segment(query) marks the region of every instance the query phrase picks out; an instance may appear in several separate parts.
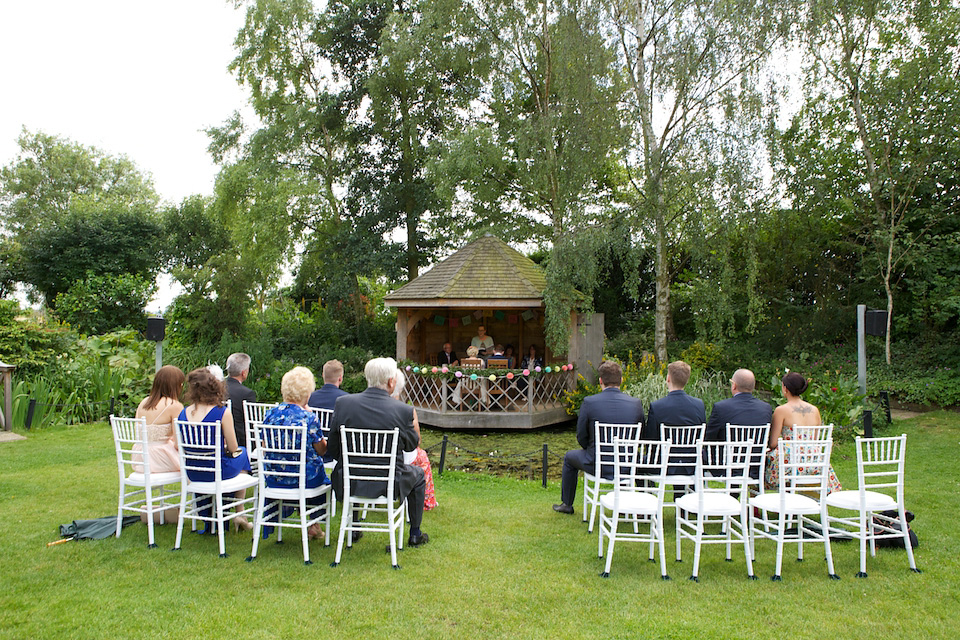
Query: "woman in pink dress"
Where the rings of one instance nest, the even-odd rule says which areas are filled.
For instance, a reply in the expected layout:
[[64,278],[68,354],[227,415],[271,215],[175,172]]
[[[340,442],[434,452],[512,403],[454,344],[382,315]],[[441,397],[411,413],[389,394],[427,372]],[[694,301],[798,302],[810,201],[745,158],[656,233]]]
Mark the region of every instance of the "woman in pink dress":
[[[403,451],[404,463],[419,466],[424,472],[425,485],[424,511],[433,510],[438,504],[435,498],[435,490],[431,465],[426,452],[422,447],[418,446],[415,451]],[[395,376],[396,383],[393,397],[398,399],[405,384],[405,375],[399,368]],[[420,428],[416,412],[414,409],[413,418],[414,428],[419,438]]]
[[[184,373],[175,366],[168,365],[163,367],[156,373],[149,396],[142,400],[136,411],[136,418],[145,418],[147,426],[147,436],[149,451],[150,469],[151,473],[180,472],[179,458],[173,428],[173,422],[183,410],[183,406],[179,399],[185,379]],[[142,471],[142,465],[134,465],[135,471]]]

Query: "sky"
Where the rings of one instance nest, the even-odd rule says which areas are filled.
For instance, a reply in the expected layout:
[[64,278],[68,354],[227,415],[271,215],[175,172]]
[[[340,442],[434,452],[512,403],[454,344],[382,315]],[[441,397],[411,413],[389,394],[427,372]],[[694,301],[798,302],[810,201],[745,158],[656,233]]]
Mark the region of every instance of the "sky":
[[16,142],[22,128],[60,136],[114,155],[126,155],[142,172],[151,174],[157,191],[166,202],[175,203],[192,194],[211,195],[217,169],[206,150],[208,139],[203,129],[221,124],[234,110],[244,110],[248,95],[226,68],[234,56],[233,41],[243,21],[243,12],[225,0],[171,0],[148,2],[137,0],[6,0],[0,3],[0,60],[4,60],[0,106],[0,167],[14,162],[18,149]]

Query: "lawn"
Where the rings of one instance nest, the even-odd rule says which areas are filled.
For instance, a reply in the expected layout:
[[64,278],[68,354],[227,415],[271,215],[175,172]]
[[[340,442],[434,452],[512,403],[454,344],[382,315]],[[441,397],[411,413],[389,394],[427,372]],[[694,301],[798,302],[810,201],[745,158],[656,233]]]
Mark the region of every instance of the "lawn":
[[[218,558],[215,538],[186,535],[182,551],[172,554],[175,526],[157,528],[158,549],[147,549],[145,525],[127,527],[120,539],[74,542],[48,548],[61,522],[116,513],[117,477],[110,430],[103,424],[51,428],[29,434],[28,440],[0,444],[0,586],[0,638],[203,637],[357,637],[500,638],[662,637],[667,638],[779,638],[795,634],[819,637],[955,637],[960,604],[960,545],[951,521],[960,497],[956,464],[960,415],[938,411],[895,423],[886,434],[908,433],[907,506],[918,515],[914,527],[921,542],[916,557],[923,574],[910,573],[904,551],[882,550],[868,561],[869,579],[855,579],[859,557],[855,543],[836,543],[833,554],[841,581],[830,581],[818,550],[810,547],[806,563],[785,562],[781,584],[769,581],[775,560],[773,543],[758,541],[756,570],[761,580],[747,581],[742,553],[726,564],[721,547],[705,548],[699,584],[687,580],[694,550],[686,545],[682,564],[667,560],[673,581],[660,581],[658,564],[647,562],[645,545],[618,544],[610,579],[601,579],[596,534],[588,535],[580,517],[555,514],[549,506],[559,498],[558,482],[543,490],[538,481],[454,472],[435,477],[440,508],[425,515],[424,528],[432,537],[428,546],[401,553],[402,571],[393,571],[384,552],[385,536],[368,535],[332,569],[335,547],[312,542],[313,566],[303,566],[298,541],[264,545],[255,563],[244,562],[250,551],[250,533],[227,535],[228,558]],[[836,447],[833,464],[845,485],[855,486],[853,444]],[[673,542],[672,515],[667,520],[668,554]]]

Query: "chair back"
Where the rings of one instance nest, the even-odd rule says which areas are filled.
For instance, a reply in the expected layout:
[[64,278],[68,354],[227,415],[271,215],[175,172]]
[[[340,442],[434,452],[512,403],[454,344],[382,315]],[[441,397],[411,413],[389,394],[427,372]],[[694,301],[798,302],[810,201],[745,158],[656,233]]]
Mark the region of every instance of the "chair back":
[[856,437],[859,492],[861,496],[861,503],[865,504],[864,492],[895,488],[898,505],[903,503],[905,456],[906,433],[895,437],[870,438]]
[[324,438],[328,438],[330,429],[330,420],[333,413],[333,409],[327,409],[311,407],[307,407],[317,418],[320,424],[321,433]]
[[813,440],[805,439],[785,440],[781,439],[778,444],[778,462],[780,470],[779,487],[781,498],[789,493],[817,493],[819,501],[823,499],[829,490],[830,460],[832,449],[832,440]]
[[509,362],[508,358],[494,358],[492,357],[487,359],[487,368],[494,369],[504,369],[508,368]]
[[633,423],[620,424],[595,421],[594,428],[596,475],[607,480],[613,480],[615,476],[614,470],[617,452],[614,442],[616,438],[625,441],[640,441],[642,423],[631,424]]
[[[268,477],[278,479],[277,485],[289,484],[304,487],[306,472],[306,437],[307,425],[272,425],[260,424],[257,429],[257,446],[260,453],[260,476],[261,490],[266,486]],[[290,482],[290,478],[296,478],[296,483]]]
[[690,476],[694,475],[696,462],[698,457],[696,445],[703,440],[706,423],[696,425],[671,425],[661,424],[661,438],[670,443],[668,475],[679,475]]
[[481,369],[483,366],[483,360],[480,358],[462,358],[460,361],[460,367],[468,369]]
[[244,399],[243,406],[244,424],[248,446],[251,450],[255,443],[255,439],[256,425],[263,422],[265,414],[271,409],[277,407],[279,403],[269,403],[251,402]]
[[633,438],[621,438],[615,435],[612,445],[615,457],[614,472],[614,485],[615,497],[619,497],[620,492],[643,492],[656,496],[662,506],[665,483],[659,481],[665,476],[670,446],[667,441],[646,441]]
[[742,490],[748,481],[747,472],[749,468],[754,443],[750,441],[718,442],[707,442],[701,441],[697,443],[696,478],[696,489],[699,494],[720,493],[728,494]]
[[201,473],[213,473],[215,482],[218,486],[222,480],[222,471],[220,461],[222,453],[222,430],[221,421],[209,422],[197,422],[174,420],[174,430],[176,435],[182,476],[186,481],[189,471]]
[[[115,445],[119,475],[121,482],[131,473],[139,472],[143,473],[145,480],[149,482],[150,468],[147,427],[145,418],[120,418],[111,414],[110,419]],[[139,445],[139,451],[135,446]]]
[[[750,478],[759,481],[763,474],[765,462],[765,454],[769,439],[770,423],[756,426],[744,425],[735,425],[726,423],[726,442],[753,442],[750,453],[749,474]],[[762,490],[762,483],[757,482],[761,485]]]
[[832,436],[834,425],[831,424],[827,425],[806,426],[798,425],[793,426],[795,440],[832,440]]
[[364,495],[371,495],[370,484],[380,485],[375,495],[392,500],[395,495],[394,487],[397,449],[399,438],[399,429],[385,430],[360,429],[341,426],[341,439],[344,488],[353,494],[357,484],[363,483],[365,487]]

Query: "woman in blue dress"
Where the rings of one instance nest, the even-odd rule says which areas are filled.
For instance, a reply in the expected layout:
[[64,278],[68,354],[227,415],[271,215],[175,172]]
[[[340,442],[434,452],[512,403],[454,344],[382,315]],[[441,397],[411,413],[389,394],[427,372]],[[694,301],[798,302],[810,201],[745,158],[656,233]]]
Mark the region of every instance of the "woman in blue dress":
[[[187,399],[190,404],[180,413],[179,420],[183,421],[212,423],[220,420],[222,436],[221,477],[225,481],[242,473],[250,473],[251,467],[246,449],[238,445],[231,412],[227,410],[225,402],[226,392],[224,384],[208,368],[201,368],[190,372],[187,377]],[[191,480],[199,482],[212,482],[216,478],[213,471],[199,471],[187,469],[187,475]],[[233,521],[238,529],[250,530],[253,526],[244,516],[237,516]],[[244,498],[245,489],[235,493],[235,498]]]
[[[322,456],[326,451],[327,440],[323,438],[319,421],[316,415],[307,408],[307,403],[315,388],[315,377],[307,367],[298,366],[290,370],[282,377],[281,384],[282,403],[266,412],[262,424],[277,426],[305,426],[307,439],[305,473],[305,488],[314,488],[331,483],[325,472]],[[279,476],[267,475],[266,484],[272,487],[297,487],[298,478],[290,476]],[[308,527],[308,534],[311,539],[323,535],[322,525],[318,523]],[[272,464],[264,460],[265,469],[286,466],[278,463]],[[314,504],[325,499],[321,497],[307,501]],[[297,456],[291,455],[291,459],[295,460]]]

